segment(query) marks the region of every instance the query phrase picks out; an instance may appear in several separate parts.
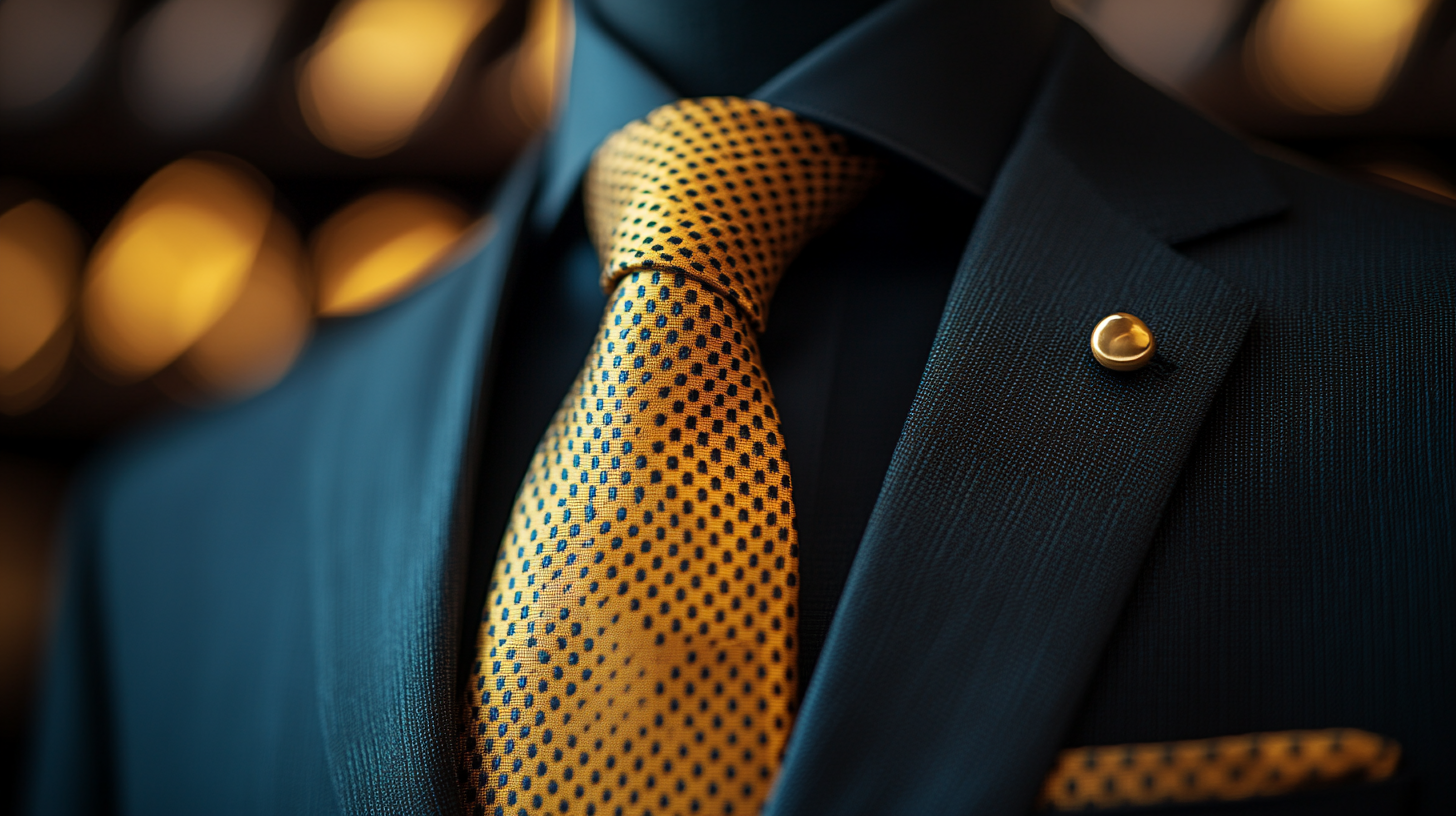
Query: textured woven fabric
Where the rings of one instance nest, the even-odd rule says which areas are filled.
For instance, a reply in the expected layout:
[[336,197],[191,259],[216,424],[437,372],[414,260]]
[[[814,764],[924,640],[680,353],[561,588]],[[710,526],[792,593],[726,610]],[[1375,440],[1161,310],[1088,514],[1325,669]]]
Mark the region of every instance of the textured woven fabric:
[[1049,810],[1084,810],[1172,803],[1205,802],[1280,795],[1348,783],[1381,781],[1393,776],[1400,758],[1400,745],[1381,736],[1352,728],[1251,734],[1203,740],[1088,747],[1063,751],[1045,782],[1039,804]]
[[464,726],[462,775],[468,801],[477,813],[559,812],[754,813],[763,805],[788,736],[796,700],[796,550],[790,473],[768,382],[762,373],[755,337],[779,277],[806,240],[859,198],[874,173],[871,160],[850,155],[844,140],[777,108],[740,99],[679,102],[625,128],[602,145],[586,187],[587,211],[611,297],[594,350],[539,446],[499,553],[486,612],[480,626]]

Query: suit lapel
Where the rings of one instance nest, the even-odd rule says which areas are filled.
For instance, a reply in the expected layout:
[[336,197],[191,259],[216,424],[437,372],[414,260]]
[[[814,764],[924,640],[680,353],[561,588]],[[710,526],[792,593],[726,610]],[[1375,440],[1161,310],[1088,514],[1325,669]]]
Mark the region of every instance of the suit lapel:
[[452,521],[474,398],[501,289],[537,173],[537,161],[524,159],[503,185],[494,206],[495,233],[474,257],[407,299],[366,317],[335,325],[320,336],[292,376],[314,391],[299,436],[307,474],[315,671],[322,726],[335,787],[344,813],[436,813],[457,811],[454,681],[465,556],[463,538],[452,533]]
[[[1200,423],[1255,314],[1252,299],[1169,246],[1277,213],[1285,206],[1244,146],[1121,72],[1082,32],[1069,33],[1044,90],[983,211],[950,295],[935,346],[796,725],[770,814],[1021,813],[1028,809],[1129,590]],[[1159,359],[1142,371],[1118,374],[1103,369],[1092,360],[1087,341],[1097,319],[1118,310],[1142,316],[1159,340]]]

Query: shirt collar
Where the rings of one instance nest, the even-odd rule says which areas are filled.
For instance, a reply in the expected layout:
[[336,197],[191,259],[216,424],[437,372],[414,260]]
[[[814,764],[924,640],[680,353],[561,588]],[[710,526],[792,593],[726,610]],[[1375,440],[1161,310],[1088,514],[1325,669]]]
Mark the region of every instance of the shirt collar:
[[[965,0],[892,0],[835,35],[748,96],[774,104],[876,144],[921,165],[973,193],[984,197],[1021,123],[1054,38],[1057,16],[1045,2],[969,2]],[[682,96],[604,29],[584,5],[578,2],[572,66],[565,105],[547,147],[544,183],[533,217],[536,228],[549,230],[569,203],[597,145],[615,130]]]

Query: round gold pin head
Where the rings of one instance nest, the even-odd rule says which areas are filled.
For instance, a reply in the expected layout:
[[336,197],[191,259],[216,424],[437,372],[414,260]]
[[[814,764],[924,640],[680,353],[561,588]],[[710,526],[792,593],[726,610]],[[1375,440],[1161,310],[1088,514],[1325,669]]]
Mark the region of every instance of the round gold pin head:
[[1092,333],[1090,343],[1092,353],[1099,363],[1109,369],[1119,371],[1131,371],[1141,368],[1151,361],[1156,349],[1156,340],[1147,325],[1139,318],[1131,314],[1119,312],[1108,316],[1098,322]]

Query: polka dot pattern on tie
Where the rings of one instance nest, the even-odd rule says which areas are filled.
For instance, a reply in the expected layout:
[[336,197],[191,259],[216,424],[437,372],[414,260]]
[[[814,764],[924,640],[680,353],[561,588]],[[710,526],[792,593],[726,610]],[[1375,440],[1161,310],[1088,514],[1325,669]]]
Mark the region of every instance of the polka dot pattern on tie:
[[[791,477],[773,397],[759,359],[755,326],[787,261],[832,212],[848,206],[864,185],[841,183],[845,161],[867,176],[869,164],[841,154],[842,141],[784,112],[753,102],[714,99],[672,105],[612,137],[597,154],[588,186],[588,216],[603,234],[654,235],[630,261],[607,246],[609,306],[587,363],[541,441],[518,496],[495,566],[462,719],[462,788],[471,814],[755,814],[769,794],[790,730],[797,697],[797,551]],[[676,232],[707,247],[671,254]],[[693,206],[716,196],[726,209],[709,212]]]
[[787,111],[754,101],[713,98],[684,101],[656,110],[644,120],[630,124],[601,147],[585,186],[590,231],[604,263],[603,284],[610,292],[612,281],[629,269],[670,267],[688,272],[744,310],[756,329],[763,329],[767,306],[786,266],[811,237],[824,229],[860,197],[876,176],[873,159],[852,154],[845,139]]
[[1087,747],[1063,751],[1044,784],[1040,800],[1042,809],[1057,811],[1100,809],[1172,803],[1193,803],[1280,795],[1341,784],[1378,781],[1392,776],[1399,762],[1400,745],[1381,736],[1354,729],[1329,729],[1325,730],[1276,732],[1174,742]]

